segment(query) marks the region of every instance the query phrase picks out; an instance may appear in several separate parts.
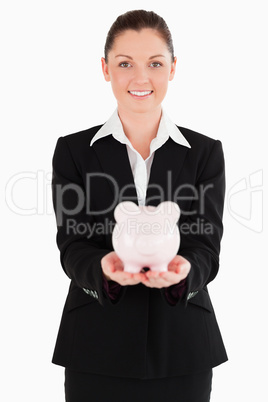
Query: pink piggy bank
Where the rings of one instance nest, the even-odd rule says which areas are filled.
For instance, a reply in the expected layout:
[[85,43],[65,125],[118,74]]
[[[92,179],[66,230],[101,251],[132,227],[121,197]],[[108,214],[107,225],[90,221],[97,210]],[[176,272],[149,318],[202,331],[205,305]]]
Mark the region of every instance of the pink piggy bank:
[[116,223],[112,235],[112,242],[115,251],[124,264],[124,271],[132,273],[138,273],[142,268],[147,267],[154,271],[167,271],[168,264],[176,255],[178,251],[180,243],[180,236],[177,222],[180,215],[180,211],[179,207],[176,203],[169,201],[163,202],[156,207],[152,206],[137,206],[134,202],[126,201],[117,205],[114,212]]

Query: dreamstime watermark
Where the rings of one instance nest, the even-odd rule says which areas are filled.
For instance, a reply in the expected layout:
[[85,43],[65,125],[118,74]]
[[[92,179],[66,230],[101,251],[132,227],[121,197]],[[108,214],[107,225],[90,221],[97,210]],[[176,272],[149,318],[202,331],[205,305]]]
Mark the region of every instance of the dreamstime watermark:
[[[36,171],[25,171],[17,173],[10,177],[6,184],[5,194],[6,198],[6,204],[13,213],[23,216],[40,215],[53,215],[55,210],[57,218],[57,224],[61,227],[65,216],[74,217],[85,208],[87,214],[104,215],[112,211],[118,203],[128,199],[126,194],[130,185],[120,189],[113,176],[105,174],[88,174],[86,178],[86,191],[76,184],[70,183],[65,185],[55,184],[54,189],[54,207],[53,209],[51,186],[52,172]],[[233,184],[226,193],[226,199],[227,209],[231,217],[246,228],[260,234],[263,230],[263,170],[261,169],[252,173]],[[179,229],[185,233],[200,233],[209,234],[212,229],[202,217],[205,213],[206,203],[206,196],[215,189],[212,183],[197,188],[189,184],[183,184],[174,190],[172,184],[172,172],[167,172],[167,194],[169,199],[180,205],[192,203],[196,207],[188,211],[181,210],[181,215],[200,215],[195,222],[182,224]],[[105,210],[94,211],[89,202],[91,189],[91,183],[96,177],[108,181],[113,189],[113,202]],[[70,223],[78,232],[85,231],[89,237],[92,229],[86,228],[86,223],[77,223],[74,218]],[[158,193],[157,198],[158,204],[165,200],[163,188],[154,184],[154,194]],[[71,194],[76,199],[76,203],[71,208],[64,204],[64,199]],[[105,233],[110,232],[111,228],[107,227],[107,222],[93,229]]]

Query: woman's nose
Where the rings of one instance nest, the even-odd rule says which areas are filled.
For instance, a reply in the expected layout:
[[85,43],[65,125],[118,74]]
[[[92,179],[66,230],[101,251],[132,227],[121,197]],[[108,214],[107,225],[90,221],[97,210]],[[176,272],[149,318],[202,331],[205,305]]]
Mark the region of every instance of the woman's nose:
[[136,68],[134,79],[136,84],[141,85],[148,83],[149,79],[148,75],[148,71],[144,68]]

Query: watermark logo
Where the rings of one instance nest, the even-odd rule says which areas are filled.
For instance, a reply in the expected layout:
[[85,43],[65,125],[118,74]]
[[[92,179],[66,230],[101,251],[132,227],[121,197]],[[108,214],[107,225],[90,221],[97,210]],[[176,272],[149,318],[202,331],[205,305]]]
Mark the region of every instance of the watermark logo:
[[[25,216],[38,215],[54,215],[51,188],[52,172],[36,171],[19,172],[10,177],[6,185],[6,204],[11,211],[16,214]],[[261,233],[263,230],[263,217],[264,213],[263,192],[263,170],[261,169],[252,173],[233,184],[226,194],[226,207],[231,217],[242,226],[256,233]],[[76,184],[57,185],[54,187],[55,191],[55,205],[58,225],[62,225],[63,215],[73,217],[85,206],[88,214],[96,213],[105,214],[114,208],[118,202],[124,201],[124,193],[126,188],[120,189],[113,177],[99,173],[97,176],[110,181],[114,190],[114,197],[113,202],[107,210],[99,211],[92,211],[91,206],[87,204],[91,188],[91,182],[97,174],[89,174],[86,183],[86,192]],[[212,183],[198,188],[189,184],[183,184],[177,188],[173,195],[173,202],[180,204],[186,200],[195,202],[197,209],[188,211],[181,210],[182,215],[194,215],[198,214],[201,218],[196,224],[198,228],[181,227],[180,230],[192,233],[193,230],[208,234],[212,232],[212,227],[211,229],[201,217],[205,217],[205,209],[206,197],[209,192],[214,190]],[[63,200],[66,194],[71,192],[77,200],[76,205],[71,208],[65,207]],[[75,228],[79,232],[85,231],[90,236],[92,236],[88,227],[78,226],[75,220],[70,220],[70,230]],[[171,199],[172,192],[171,179],[172,172],[168,172],[167,178],[168,188],[168,193]],[[165,199],[163,189],[159,187],[159,193],[158,200],[160,204]],[[101,231],[104,228],[97,228]]]
[[240,180],[230,188],[227,194],[227,207],[230,214],[235,220],[245,227],[257,233],[261,233],[263,230],[263,170],[259,170]]
[[[85,180],[86,183],[85,188],[75,183],[59,184],[54,183],[53,187],[54,191],[54,208],[56,213],[58,226],[62,226],[63,222],[64,216],[74,216],[85,209],[87,215],[104,215],[112,211],[118,203],[128,200],[127,192],[131,186],[135,187],[134,183],[125,185],[121,188],[116,181],[111,175],[104,173],[87,173]],[[51,173],[46,173],[40,170],[36,172],[20,172],[12,176],[6,184],[6,203],[10,210],[19,215],[29,216],[30,215],[43,215],[52,213],[51,204],[52,199],[51,188]],[[195,202],[195,209],[180,210],[182,215],[204,215],[206,198],[207,193],[213,191],[213,184],[201,185],[198,188],[191,184],[184,183],[178,186],[172,195],[172,186],[171,181],[172,172],[167,172],[167,191],[169,198],[178,205],[182,202]],[[98,190],[97,186],[92,183],[96,178],[110,182],[113,194],[109,205],[103,209],[94,210],[90,202],[91,192]],[[148,184],[148,190],[151,186],[155,191],[155,195],[150,199],[147,198],[148,204],[152,201],[158,201],[159,204],[165,200],[164,190],[159,185],[153,184]],[[22,197],[25,193],[27,202],[22,205]],[[148,210],[148,213],[153,214],[153,211]],[[72,200],[66,202],[67,199]]]
[[38,215],[53,215],[53,209],[51,193],[51,188],[52,172],[45,172],[41,170],[37,171],[27,171],[19,172],[11,176],[6,184],[5,197],[6,204],[11,211],[16,214],[25,216]]

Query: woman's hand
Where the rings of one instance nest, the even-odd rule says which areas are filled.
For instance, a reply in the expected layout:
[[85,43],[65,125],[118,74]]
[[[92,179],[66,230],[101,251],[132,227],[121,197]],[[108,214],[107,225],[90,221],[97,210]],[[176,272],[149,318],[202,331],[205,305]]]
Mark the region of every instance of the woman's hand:
[[164,272],[157,272],[149,270],[145,273],[146,279],[141,282],[146,286],[154,288],[165,288],[177,284],[182,280],[186,278],[189,273],[191,266],[190,262],[180,255],[176,255],[173,259],[168,266],[168,271]]
[[123,286],[130,285],[135,285],[139,283],[144,282],[146,279],[145,273],[129,273],[123,271],[123,264],[115,252],[110,252],[102,258],[101,262],[102,270],[108,281],[112,280],[118,283]]

